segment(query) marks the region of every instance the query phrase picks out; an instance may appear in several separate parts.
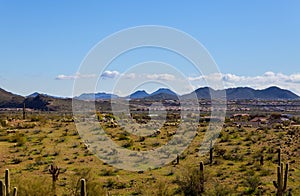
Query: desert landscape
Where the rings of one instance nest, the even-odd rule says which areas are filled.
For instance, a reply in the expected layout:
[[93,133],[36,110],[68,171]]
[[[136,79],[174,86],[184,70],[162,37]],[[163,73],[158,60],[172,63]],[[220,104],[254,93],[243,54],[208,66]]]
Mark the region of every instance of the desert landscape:
[[0,6],[0,196],[228,196],[300,196],[300,24],[300,1],[239,1],[235,0],[219,1],[129,0],[91,1],[1,1]]
[[[273,182],[278,184],[278,167],[285,172],[282,187],[283,194],[292,195],[300,194],[299,184],[300,180],[300,117],[297,112],[300,106],[300,99],[270,100],[259,101],[241,99],[228,101],[228,110],[222,130],[210,152],[200,157],[198,151],[210,120],[209,105],[205,104],[205,99],[201,99],[200,104],[202,109],[199,113],[187,107],[190,112],[189,118],[195,118],[199,114],[199,122],[196,136],[186,150],[170,163],[163,167],[132,172],[116,168],[100,160],[89,147],[89,141],[84,141],[80,136],[76,128],[72,112],[67,110],[58,110],[53,108],[65,108],[72,101],[68,99],[55,98],[45,95],[37,95],[25,98],[6,92],[1,95],[3,106],[8,106],[11,101],[19,100],[23,108],[1,108],[0,144],[1,148],[0,173],[5,174],[5,170],[9,168],[11,193],[13,187],[17,187],[18,195],[50,195],[54,192],[58,195],[81,195],[81,179],[85,179],[87,195],[275,195],[278,191]],[[147,105],[155,100],[152,96],[150,99],[144,98],[130,99],[132,116],[139,126],[129,128],[154,132],[148,136],[144,137],[131,134],[119,125],[119,119],[113,115],[109,108],[107,102],[116,102],[121,98],[109,99],[100,99],[96,101],[100,108],[108,108],[104,110],[95,111],[94,116],[99,122],[99,129],[103,129],[110,138],[118,145],[133,151],[146,151],[166,144],[174,135],[181,121],[175,100],[160,100],[168,108],[167,119],[159,130],[154,129],[155,123],[162,119],[158,116],[149,124],[147,120],[151,119]],[[257,107],[258,103],[264,104],[264,113]],[[52,177],[53,168],[58,170],[57,178]],[[165,92],[159,93],[158,98],[170,96]],[[43,105],[50,109],[36,108],[31,106]]]

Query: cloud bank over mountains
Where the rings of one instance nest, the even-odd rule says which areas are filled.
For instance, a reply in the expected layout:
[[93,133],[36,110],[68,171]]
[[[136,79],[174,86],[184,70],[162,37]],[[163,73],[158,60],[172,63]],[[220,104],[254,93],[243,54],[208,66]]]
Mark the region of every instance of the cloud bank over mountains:
[[288,89],[292,91],[293,91],[299,95],[300,93],[300,73],[290,74],[292,75],[287,75],[280,73],[275,73],[270,71],[263,74],[264,75],[254,76],[240,76],[233,74],[213,74],[208,76],[194,77],[190,77],[189,80],[202,82],[206,80],[212,80],[210,81],[216,80],[221,78],[226,88],[235,87],[245,86],[257,89],[262,89],[266,88],[270,86],[276,86]]
[[[263,89],[272,86],[277,86],[283,88],[288,89],[300,95],[300,73],[296,73],[288,75],[281,73],[276,73],[269,71],[261,75],[255,76],[242,76],[229,73],[224,74],[222,73],[217,73],[208,75],[194,76],[187,76],[186,79],[195,89],[201,87],[207,86],[207,83],[211,83],[222,80],[225,88],[244,87],[249,87],[257,89]],[[118,71],[112,70],[105,70],[102,74],[100,78],[107,80],[114,80],[119,78],[131,80],[136,80],[144,78],[144,79],[162,81],[172,81],[180,83],[175,75],[168,73],[121,73]],[[73,75],[59,75],[55,78],[58,80],[74,80],[80,78],[87,78],[98,77],[94,74],[84,75],[77,73]]]
[[81,78],[92,78],[97,76],[94,74],[90,74],[86,75],[78,73],[77,73],[73,75],[66,75],[62,74],[57,76],[55,79],[58,80],[73,80]]

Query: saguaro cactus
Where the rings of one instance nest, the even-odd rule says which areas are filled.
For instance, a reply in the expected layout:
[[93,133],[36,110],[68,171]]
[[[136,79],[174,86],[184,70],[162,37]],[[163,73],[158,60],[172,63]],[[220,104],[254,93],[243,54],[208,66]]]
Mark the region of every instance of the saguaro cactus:
[[200,179],[199,190],[200,194],[204,192],[204,165],[202,161],[200,163],[200,169],[199,167],[200,171]]
[[60,170],[57,166],[51,165],[49,171],[52,176],[52,189],[53,195],[56,195],[56,181],[58,180],[58,176],[60,172]]
[[6,191],[5,188],[6,190],[5,183],[2,182],[4,181],[0,181],[0,196],[6,196]]
[[81,179],[80,182],[81,185],[80,190],[80,196],[87,196],[86,185],[86,180],[85,179]]
[[15,189],[16,191],[17,189],[15,186],[14,189],[13,194],[11,194],[10,189],[10,176],[9,169],[6,169],[5,173],[5,177],[4,182],[2,181],[0,181],[0,196],[17,196],[17,191],[16,192],[15,194]]
[[13,195],[11,196],[17,196],[17,187],[14,187],[13,191]]
[[213,162],[213,150],[212,139],[210,142],[210,163],[212,166]]
[[278,153],[278,158],[277,175],[277,182],[275,181],[273,181],[274,186],[277,190],[277,196],[283,196],[286,191],[287,186],[288,176],[289,165],[290,164],[286,163],[285,170],[284,172],[284,164],[278,161],[281,161],[281,151],[279,148]]
[[5,192],[6,190],[6,195],[10,196],[8,195],[10,195],[10,180],[9,169],[6,169],[5,174],[5,185],[6,187]]
[[264,164],[264,155],[261,155],[260,160],[260,165],[263,166]]
[[26,106],[24,102],[23,107],[23,120],[25,120],[26,116]]
[[278,152],[278,166],[282,165],[281,164],[281,149],[279,147]]

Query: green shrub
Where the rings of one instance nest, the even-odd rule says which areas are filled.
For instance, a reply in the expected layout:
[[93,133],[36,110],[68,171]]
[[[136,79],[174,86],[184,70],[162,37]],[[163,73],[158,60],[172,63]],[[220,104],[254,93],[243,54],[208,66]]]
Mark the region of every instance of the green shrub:
[[12,159],[12,164],[18,164],[22,162],[22,159],[15,157]]
[[261,183],[261,181],[260,177],[256,175],[252,175],[252,173],[248,173],[248,174],[245,178],[243,182],[243,183],[246,188],[246,189],[245,193],[247,194],[251,194],[255,192],[258,187]]
[[16,146],[20,147],[24,145],[26,143],[27,139],[23,133],[21,133],[17,132],[14,136],[11,137],[10,142],[16,143]]
[[2,120],[1,118],[0,123],[2,127],[7,127],[8,123],[8,121],[6,120]]
[[101,176],[115,176],[116,174],[114,170],[112,169],[102,169],[100,175]]
[[41,176],[34,178],[28,178],[28,176],[19,176],[21,177],[14,178],[16,186],[18,187],[18,195],[27,196],[49,195],[51,195],[51,184],[50,180],[52,179],[48,178],[48,176]]
[[202,194],[200,189],[201,189],[199,182],[200,182],[200,175],[199,168],[186,168],[188,169],[184,169],[182,174],[179,176],[177,176],[176,183],[178,185],[178,189],[177,192],[186,195],[200,195]]
[[209,191],[204,195],[213,196],[223,196],[234,195],[234,190],[228,186],[224,185],[219,182],[215,182],[213,187],[211,190],[207,190]]

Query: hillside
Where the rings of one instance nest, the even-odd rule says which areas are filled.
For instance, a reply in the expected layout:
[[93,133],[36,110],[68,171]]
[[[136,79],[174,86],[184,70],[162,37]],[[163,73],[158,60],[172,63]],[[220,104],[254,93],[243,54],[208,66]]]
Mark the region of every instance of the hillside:
[[0,108],[16,108],[23,107],[22,104],[25,98],[21,96],[13,94],[13,93],[5,91],[5,90],[0,88]]
[[150,95],[145,91],[143,90],[138,90],[140,91],[137,91],[133,93],[130,95],[129,96],[130,99],[141,99],[146,97]]
[[[276,87],[270,87],[266,89],[261,90],[257,90],[247,87],[239,87],[235,88],[230,88],[225,90],[226,92],[226,98],[229,100],[255,100],[253,99],[260,100],[292,100],[299,99],[300,97],[294,93],[290,91]],[[216,94],[221,92],[220,90],[216,90],[207,87],[201,88],[200,88],[194,91],[199,99],[209,99],[211,98],[210,93],[211,92]],[[191,98],[192,96],[192,92],[191,94],[187,94],[182,96],[184,98]]]
[[39,94],[38,94],[34,97],[29,97],[24,100],[26,107],[29,108],[38,110],[49,111],[71,111],[72,109],[72,99],[55,98],[50,96]]
[[118,98],[118,96],[113,94],[107,93],[95,93],[97,94],[91,93],[84,93],[77,97],[75,97],[75,99],[82,100],[89,100],[87,101],[93,100],[97,100],[112,99]]
[[145,99],[152,100],[178,100],[178,95],[174,92],[169,89],[163,88],[161,88],[156,91],[150,94],[149,96],[145,97]]
[[[18,108],[23,107],[23,103],[25,103],[27,108],[39,110],[52,111],[72,111],[72,98],[63,98],[55,97],[44,94],[35,93],[29,96],[25,97],[8,92],[0,88],[0,108]],[[266,89],[261,90],[257,90],[247,87],[239,87],[233,88],[226,89],[226,96],[227,100],[299,100],[300,97],[294,93],[288,90],[283,89],[276,87],[270,87]],[[163,88],[159,89],[153,93],[149,94],[145,91],[139,90],[126,97],[132,99],[150,100],[154,101],[161,100],[170,100],[187,99],[194,98],[195,94],[197,95],[198,99],[211,99],[210,93],[219,94],[223,96],[220,90],[215,90],[208,87],[199,88],[192,93],[180,96],[174,92],[169,89]],[[95,93],[97,94],[86,93],[74,98],[79,101],[89,101],[94,99],[94,98],[102,103],[111,99],[115,99],[122,98],[117,95],[106,93]]]

